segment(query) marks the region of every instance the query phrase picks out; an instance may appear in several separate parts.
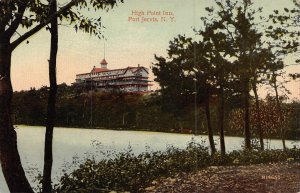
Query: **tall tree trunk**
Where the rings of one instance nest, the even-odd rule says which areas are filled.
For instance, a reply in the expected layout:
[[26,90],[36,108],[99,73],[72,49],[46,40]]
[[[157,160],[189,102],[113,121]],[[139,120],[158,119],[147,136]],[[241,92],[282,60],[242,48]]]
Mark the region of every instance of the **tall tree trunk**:
[[250,113],[249,106],[250,108],[249,102],[250,98],[249,89],[249,78],[245,78],[244,81],[244,131],[245,145],[245,149],[251,149],[251,141],[250,124]]
[[11,103],[13,92],[11,81],[10,73],[11,61],[11,51],[9,43],[10,41],[0,36],[0,159],[3,173],[8,186],[10,192],[23,192],[34,193],[25,175],[24,169],[23,169],[17,147],[17,135],[12,123],[11,116]]
[[[55,112],[56,96],[57,91],[56,70],[56,62],[58,46],[58,31],[57,20],[56,18],[51,21],[51,26],[50,30],[51,36],[51,43],[49,65],[49,74],[50,88],[48,101],[47,114],[46,130],[45,137],[44,160],[44,165],[43,176],[42,187],[43,193],[51,193],[52,189],[51,180],[53,157],[52,148],[53,132],[55,116]],[[56,12],[57,8],[57,4],[56,0],[49,1],[50,9],[49,13],[50,15]]]
[[219,96],[219,100],[218,117],[218,125],[219,129],[220,143],[221,154],[224,155],[225,155],[226,151],[225,146],[224,129],[224,90],[223,85],[221,85],[220,90]]
[[216,150],[213,137],[213,131],[211,123],[210,109],[209,98],[209,89],[207,89],[207,94],[208,94],[205,101],[205,109],[207,124],[208,135],[211,151],[212,155],[213,154],[217,151]]
[[257,91],[256,81],[255,83],[253,80],[252,85],[252,86],[255,97],[256,112],[257,116],[257,127],[259,134],[260,146],[261,150],[265,150],[264,149],[263,132],[261,124],[261,115],[259,101]]
[[276,76],[274,79],[273,85],[274,83],[275,94],[276,102],[277,110],[279,114],[279,118],[281,134],[281,138],[283,146],[284,151],[286,149],[285,138],[285,131],[283,123],[283,118],[281,104],[279,99],[278,88],[276,81]]

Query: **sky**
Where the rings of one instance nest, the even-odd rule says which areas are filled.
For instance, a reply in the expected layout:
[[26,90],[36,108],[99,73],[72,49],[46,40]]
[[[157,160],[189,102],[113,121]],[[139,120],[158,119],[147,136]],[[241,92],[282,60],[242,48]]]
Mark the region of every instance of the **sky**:
[[[167,49],[170,41],[179,34],[194,37],[193,28],[199,29],[203,27],[200,18],[206,14],[204,8],[211,5],[212,0],[124,0],[124,2],[111,10],[107,12],[103,11],[91,12],[88,15],[102,16],[103,34],[106,40],[98,38],[82,32],[77,32],[70,26],[59,26],[59,46],[57,62],[57,71],[58,83],[65,83],[70,84],[75,81],[76,74],[88,72],[95,66],[100,67],[100,62],[104,56],[104,43],[105,45],[105,57],[108,63],[108,69],[123,68],[130,66],[136,66],[139,64],[149,68],[155,62],[154,55],[163,56],[167,56]],[[50,43],[50,35],[48,31],[42,30],[30,38],[28,44],[25,42],[18,47],[13,53],[12,64],[12,81],[14,90],[27,90],[31,87],[39,88],[44,85],[49,85],[48,76],[48,63]],[[280,9],[290,5],[290,1],[286,0],[256,0],[257,5],[262,6],[268,14],[274,9]],[[132,13],[144,12],[144,17],[152,18],[152,15],[147,15],[148,11],[152,13],[159,11],[161,15],[155,15],[159,22],[142,22],[135,19],[137,16]],[[291,98],[300,98],[300,93],[299,82],[293,82],[286,86],[292,91]],[[300,68],[296,66],[289,69],[292,72],[300,72]],[[261,93],[267,94],[267,89],[262,88]],[[166,17],[167,22],[160,22],[162,17]],[[150,73],[150,80],[154,79],[153,73]],[[158,88],[157,84],[154,83],[153,89]],[[164,12],[169,14],[162,16]],[[23,33],[22,28],[18,32]]]

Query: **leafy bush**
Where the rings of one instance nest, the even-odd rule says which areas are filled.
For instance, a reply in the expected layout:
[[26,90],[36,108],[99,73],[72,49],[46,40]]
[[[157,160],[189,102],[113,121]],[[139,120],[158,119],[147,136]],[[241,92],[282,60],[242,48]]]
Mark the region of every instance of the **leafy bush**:
[[120,191],[140,192],[142,188],[151,183],[155,179],[159,177],[164,177],[174,175],[180,172],[187,172],[195,170],[195,168],[208,166],[210,162],[210,157],[208,149],[205,147],[192,141],[188,145],[186,149],[179,149],[172,146],[168,147],[167,151],[163,152],[159,151],[155,152],[145,152],[136,156],[130,148],[127,152],[118,153],[114,158],[103,160],[97,162],[94,158],[90,158],[80,165],[79,168],[69,174],[65,173],[56,187],[56,192],[83,192],[83,190],[90,192],[103,192],[111,190]]
[[85,192],[98,192],[121,191],[140,192],[154,180],[158,178],[171,176],[183,172],[189,172],[212,165],[242,165],[293,160],[300,158],[300,149],[290,149],[285,151],[279,150],[268,150],[262,151],[258,150],[246,151],[234,151],[222,156],[219,152],[210,156],[208,148],[193,141],[188,144],[187,149],[179,149],[171,146],[164,152],[159,151],[155,152],[145,152],[139,155],[135,156],[130,148],[127,152],[117,154],[114,158],[105,160],[97,161],[93,158],[89,158],[75,170],[69,174],[65,174],[61,179],[59,184],[55,185],[55,192],[61,193],[64,192],[78,193]]

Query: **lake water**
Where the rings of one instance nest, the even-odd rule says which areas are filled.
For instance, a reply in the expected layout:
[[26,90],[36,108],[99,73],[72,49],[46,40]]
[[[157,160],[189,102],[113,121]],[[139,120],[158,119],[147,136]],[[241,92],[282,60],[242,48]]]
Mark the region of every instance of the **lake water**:
[[[188,142],[189,142],[193,139],[198,142],[202,142],[204,139],[206,145],[208,145],[207,136],[195,136],[188,134],[177,134],[153,132],[130,131],[103,130],[68,128],[57,128],[54,130],[53,145],[53,176],[56,177],[55,182],[62,174],[62,170],[71,165],[75,158],[79,159],[79,161],[90,155],[95,155],[97,159],[102,159],[106,157],[101,151],[110,151],[119,152],[126,151],[130,145],[135,154],[151,150],[155,151],[159,150],[164,151],[168,146],[172,145],[179,148],[185,148]],[[45,131],[45,127],[35,126],[16,126],[18,138],[18,146],[22,164],[31,183],[34,184],[33,179],[37,174],[42,172],[43,164],[44,137]],[[243,138],[239,137],[225,137],[225,140],[227,151],[238,149],[240,150],[243,143]],[[8,191],[2,172],[0,172],[0,193],[6,193]],[[271,140],[268,145],[273,149],[278,148],[282,148],[282,144],[280,140]],[[287,140],[287,147],[299,146],[300,142]],[[216,135],[215,139],[217,144],[219,139]]]

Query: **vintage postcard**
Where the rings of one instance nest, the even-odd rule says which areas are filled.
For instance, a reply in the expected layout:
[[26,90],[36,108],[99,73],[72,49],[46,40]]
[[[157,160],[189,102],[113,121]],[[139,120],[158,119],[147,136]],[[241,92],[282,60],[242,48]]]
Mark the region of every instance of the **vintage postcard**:
[[300,64],[299,52],[300,0],[99,0],[0,0],[0,193],[34,192],[81,193],[103,192],[212,193],[278,193],[300,193]]

